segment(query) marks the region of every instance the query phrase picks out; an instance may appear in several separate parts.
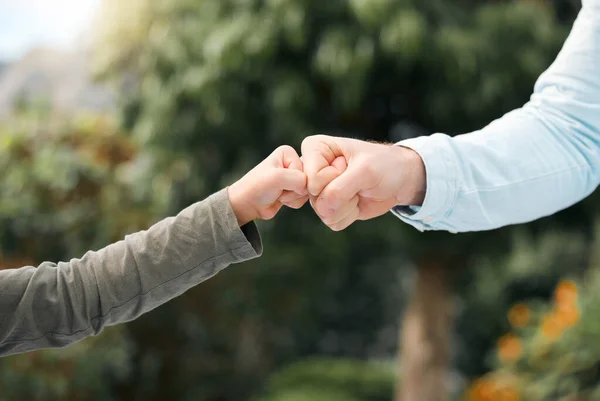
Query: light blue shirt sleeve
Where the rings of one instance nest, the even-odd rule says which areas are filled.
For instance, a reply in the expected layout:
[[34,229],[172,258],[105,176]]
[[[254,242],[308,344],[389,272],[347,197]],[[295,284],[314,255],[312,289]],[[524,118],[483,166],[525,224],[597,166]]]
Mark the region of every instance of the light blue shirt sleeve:
[[420,230],[441,230],[456,232],[488,230],[508,225],[528,222],[552,214],[581,200],[593,192],[600,182],[600,0],[585,0],[570,34],[553,64],[538,79],[529,102],[522,107],[507,114],[478,131],[452,138],[441,133],[402,141],[398,145],[409,147],[419,153],[425,165],[427,190],[423,205],[419,207],[396,207],[391,211],[400,219]]

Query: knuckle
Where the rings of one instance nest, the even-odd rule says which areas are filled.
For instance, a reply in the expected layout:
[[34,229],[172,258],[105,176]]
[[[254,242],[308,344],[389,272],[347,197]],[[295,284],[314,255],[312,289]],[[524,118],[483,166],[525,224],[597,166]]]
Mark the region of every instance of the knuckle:
[[343,228],[343,226],[339,223],[334,223],[336,224],[332,224],[328,225],[328,226],[332,231],[337,232],[341,231]]
[[272,210],[265,211],[263,210],[258,213],[260,219],[263,220],[270,220],[274,218],[276,214],[276,211],[270,211]]
[[299,199],[301,200],[296,200],[296,201],[291,203],[290,206],[290,207],[295,209],[299,209],[305,204],[306,200],[304,199]]
[[323,190],[322,199],[325,203],[327,203],[338,200],[342,197],[343,193],[342,189],[334,184],[330,184],[328,187]]
[[328,225],[332,225],[337,224],[344,219],[344,215],[339,213],[333,214],[330,213],[329,215],[323,217],[323,221]]
[[327,206],[322,204],[322,202],[318,202],[315,211],[316,209],[317,214],[323,218],[328,219],[332,219],[333,217],[331,211]]
[[302,141],[301,146],[303,149],[310,146],[315,140],[315,136],[313,135],[314,136],[309,136],[305,137]]
[[315,197],[320,195],[322,190],[322,185],[318,182],[314,181],[310,181],[310,177],[308,183],[307,188],[310,194]]
[[313,147],[313,145],[323,142],[326,137],[326,135],[320,134],[316,134],[314,135],[308,136],[303,139],[301,146],[304,150],[304,148],[309,148]]
[[285,153],[292,152],[296,152],[294,148],[289,145],[281,145],[275,150],[277,151]]
[[357,164],[357,169],[363,174],[365,174],[370,177],[375,173],[374,165],[371,161],[366,158],[362,158],[356,162]]
[[286,195],[282,195],[279,199],[279,201],[283,204],[287,204],[293,202],[295,199],[288,194]]

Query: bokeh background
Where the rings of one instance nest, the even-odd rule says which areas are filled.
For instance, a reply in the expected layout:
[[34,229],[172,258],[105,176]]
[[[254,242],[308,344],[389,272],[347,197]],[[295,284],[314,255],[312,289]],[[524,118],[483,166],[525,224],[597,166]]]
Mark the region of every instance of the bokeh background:
[[[577,0],[55,0],[0,0],[0,267],[7,268],[75,258],[138,231],[233,182],[282,143],[298,147],[305,136],[320,132],[387,142],[438,132],[457,134],[474,131],[527,101],[536,78],[555,58],[582,4]],[[0,359],[0,400],[253,401],[435,401],[600,400],[600,229],[596,195],[574,207],[534,223],[474,234],[419,233],[389,214],[334,234],[306,207],[299,211],[283,210],[274,221],[259,222],[266,253],[258,260],[233,266],[184,295],[129,324],[106,329],[102,334],[61,350],[47,350]]]

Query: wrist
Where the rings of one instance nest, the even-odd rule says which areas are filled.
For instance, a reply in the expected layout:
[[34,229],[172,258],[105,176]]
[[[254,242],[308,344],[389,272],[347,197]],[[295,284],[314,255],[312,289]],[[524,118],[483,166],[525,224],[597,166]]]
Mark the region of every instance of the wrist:
[[400,173],[401,171],[400,187],[397,196],[398,205],[407,206],[422,206],[426,192],[426,173],[423,161],[417,152],[409,148],[401,146],[394,146],[400,154],[401,166]]
[[238,182],[237,182],[228,187],[228,196],[230,204],[240,227],[245,225],[254,220],[258,217],[253,207],[250,206],[251,203],[246,199],[245,192],[240,186]]

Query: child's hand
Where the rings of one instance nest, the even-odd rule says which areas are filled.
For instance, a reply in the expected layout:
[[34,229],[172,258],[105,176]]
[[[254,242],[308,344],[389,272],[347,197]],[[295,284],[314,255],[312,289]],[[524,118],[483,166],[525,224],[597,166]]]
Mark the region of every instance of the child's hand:
[[268,220],[274,217],[283,205],[296,209],[300,208],[308,201],[307,181],[302,162],[296,151],[291,146],[280,146],[272,154],[243,177],[228,188],[229,199],[240,226],[244,225],[253,220],[258,219]]

